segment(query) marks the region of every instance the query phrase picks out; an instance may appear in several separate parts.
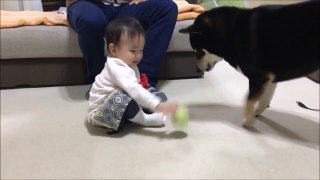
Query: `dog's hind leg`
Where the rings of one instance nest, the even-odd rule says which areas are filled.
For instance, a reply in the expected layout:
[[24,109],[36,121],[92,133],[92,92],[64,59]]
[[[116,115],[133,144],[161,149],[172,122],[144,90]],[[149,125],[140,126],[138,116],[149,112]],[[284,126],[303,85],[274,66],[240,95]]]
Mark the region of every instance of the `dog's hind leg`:
[[[261,74],[252,74],[251,79],[249,76],[249,93],[246,104],[245,111],[245,120],[243,124],[244,127],[252,127],[254,123],[255,119],[256,112],[255,109],[255,104],[260,101],[272,83],[274,79],[274,75],[266,75],[268,76]],[[267,108],[268,103],[264,103],[267,104],[266,106]]]
[[256,109],[256,116],[258,116],[265,111],[265,109],[269,106],[274,94],[277,84],[278,83],[270,83],[266,88],[265,92],[262,96],[258,102],[258,105]]

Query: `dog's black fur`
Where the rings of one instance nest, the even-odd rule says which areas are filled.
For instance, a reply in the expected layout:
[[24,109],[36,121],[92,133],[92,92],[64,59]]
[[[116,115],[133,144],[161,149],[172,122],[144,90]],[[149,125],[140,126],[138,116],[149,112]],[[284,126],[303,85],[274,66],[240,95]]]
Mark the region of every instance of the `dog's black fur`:
[[[245,9],[233,7],[225,7],[215,8],[199,15],[191,26],[180,30],[180,32],[190,34],[190,42],[193,49],[197,52],[198,64],[198,69],[209,71],[217,61],[204,56],[212,54],[225,59],[229,64],[236,68],[240,68],[243,74],[249,78],[249,94],[245,112],[246,118],[245,126],[251,126],[255,115],[253,110],[256,103],[261,101],[270,89],[274,91],[275,86],[271,88],[276,82],[283,81],[304,76],[318,69],[320,65],[320,0],[314,0],[305,2],[288,5],[266,5],[250,9]],[[265,107],[258,107],[258,114],[264,111]],[[268,101],[272,99],[273,91],[270,96]]]

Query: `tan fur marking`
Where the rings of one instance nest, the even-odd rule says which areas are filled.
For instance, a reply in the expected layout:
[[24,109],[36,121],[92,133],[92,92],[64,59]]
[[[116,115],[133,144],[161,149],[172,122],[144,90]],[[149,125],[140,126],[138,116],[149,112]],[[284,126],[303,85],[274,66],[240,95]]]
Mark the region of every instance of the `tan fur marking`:
[[274,80],[275,77],[274,74],[270,73],[269,75],[268,73],[268,81],[266,81],[261,90],[257,95],[250,100],[247,101],[245,109],[245,121],[243,125],[246,127],[252,127],[255,120],[255,104],[258,102],[263,101],[263,99],[266,95],[266,92],[271,89],[272,89],[271,85]]

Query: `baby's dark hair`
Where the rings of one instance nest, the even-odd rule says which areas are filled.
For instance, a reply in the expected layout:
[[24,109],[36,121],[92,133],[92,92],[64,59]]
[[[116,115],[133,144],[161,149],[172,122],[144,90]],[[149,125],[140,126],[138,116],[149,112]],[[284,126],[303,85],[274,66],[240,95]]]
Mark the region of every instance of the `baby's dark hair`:
[[144,37],[145,33],[144,29],[140,22],[135,18],[131,17],[120,17],[110,22],[107,27],[106,30],[105,34],[107,46],[107,47],[109,51],[109,44],[112,43],[116,45],[120,42],[120,39],[122,35],[126,35],[128,38],[133,39],[133,38],[138,36],[139,38],[140,36]]

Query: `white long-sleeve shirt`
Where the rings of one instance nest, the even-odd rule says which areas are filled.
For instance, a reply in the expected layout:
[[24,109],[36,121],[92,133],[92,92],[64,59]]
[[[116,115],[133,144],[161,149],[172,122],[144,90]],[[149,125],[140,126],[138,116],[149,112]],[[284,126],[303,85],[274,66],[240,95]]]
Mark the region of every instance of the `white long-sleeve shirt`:
[[92,86],[90,93],[89,104],[89,109],[88,107],[89,114],[95,110],[104,103],[105,99],[113,92],[117,90],[123,90],[127,92],[129,96],[135,100],[139,105],[152,111],[154,111],[160,102],[160,98],[156,97],[144,88],[139,84],[140,80],[140,74],[138,69],[136,66],[131,68],[120,59],[111,57],[108,57],[104,68],[100,74],[96,76],[95,81]]

